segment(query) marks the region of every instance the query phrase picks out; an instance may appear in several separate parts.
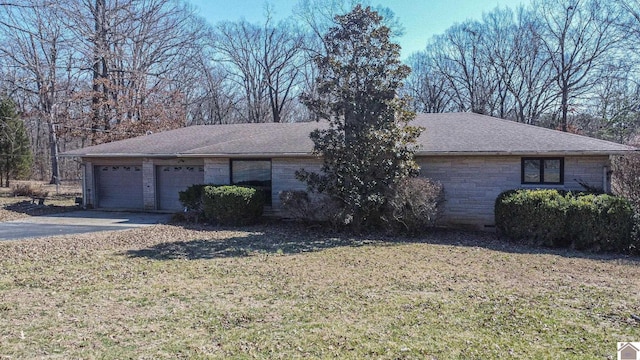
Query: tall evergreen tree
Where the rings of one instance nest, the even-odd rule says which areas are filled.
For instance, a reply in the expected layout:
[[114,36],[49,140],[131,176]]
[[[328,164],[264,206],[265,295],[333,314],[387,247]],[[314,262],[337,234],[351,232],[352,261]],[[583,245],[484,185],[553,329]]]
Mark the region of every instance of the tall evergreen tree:
[[329,128],[311,132],[315,153],[323,157],[322,173],[317,173],[300,170],[297,174],[298,178],[306,182],[311,190],[327,194],[343,205],[344,220],[358,230],[363,226],[378,226],[391,187],[402,179],[417,174],[418,167],[413,159],[415,141],[422,129],[407,125],[416,115],[407,110],[405,101],[397,97],[397,92],[410,71],[409,67],[402,64],[399,57],[400,46],[390,41],[390,29],[382,24],[382,16],[368,7],[364,8],[358,5],[348,14],[336,17],[336,23],[324,37],[326,54],[314,58],[319,70],[317,86],[313,95],[303,95],[303,101],[317,119],[328,120]]
[[15,104],[9,98],[0,98],[0,185],[4,182],[4,186],[8,187],[10,178],[26,177],[30,171],[32,160],[32,156],[29,144],[29,139],[24,124],[19,117],[16,111]]

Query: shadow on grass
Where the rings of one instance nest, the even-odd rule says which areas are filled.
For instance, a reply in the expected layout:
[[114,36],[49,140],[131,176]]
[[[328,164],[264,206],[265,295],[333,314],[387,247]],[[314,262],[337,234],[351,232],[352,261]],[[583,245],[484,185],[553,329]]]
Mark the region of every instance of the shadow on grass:
[[400,237],[381,234],[371,234],[354,236],[347,233],[331,231],[315,228],[308,228],[299,224],[285,224],[276,222],[252,227],[232,228],[208,227],[198,229],[212,232],[229,230],[246,232],[246,235],[238,235],[226,238],[199,239],[161,243],[148,248],[128,251],[124,254],[131,257],[159,260],[188,259],[208,259],[250,256],[260,254],[294,254],[317,251],[340,247],[356,247],[368,245],[381,246],[393,246],[411,243],[420,243],[434,245],[482,248],[494,251],[508,253],[540,255],[554,255],[570,258],[580,258],[605,261],[621,261],[640,265],[640,257],[611,253],[593,253],[574,250],[538,247],[515,243],[499,237],[495,233],[437,229],[417,237]]
[[29,200],[24,200],[7,204],[3,206],[4,209],[12,212],[26,214],[32,216],[46,215],[53,214],[68,212],[78,210],[82,208],[77,205],[73,205],[65,206],[49,204],[40,205]]
[[577,250],[570,248],[558,248],[538,246],[521,242],[515,241],[504,236],[500,236],[493,232],[478,232],[455,230],[440,230],[432,234],[431,233],[427,242],[434,244],[482,248],[494,251],[514,254],[553,255],[569,258],[574,258],[607,261],[618,261],[640,265],[640,256],[621,253],[603,252],[594,252],[587,250]]
[[292,226],[281,227],[274,225],[265,225],[261,226],[228,229],[213,227],[206,229],[212,231],[246,231],[247,235],[218,239],[200,239],[162,243],[143,249],[126,251],[126,255],[133,257],[142,257],[157,260],[187,259],[191,260],[200,259],[208,259],[249,256],[259,254],[293,254],[318,251],[330,248],[341,247],[352,247],[361,246],[378,242],[361,238],[356,238],[330,235],[324,231],[316,231],[302,227]]

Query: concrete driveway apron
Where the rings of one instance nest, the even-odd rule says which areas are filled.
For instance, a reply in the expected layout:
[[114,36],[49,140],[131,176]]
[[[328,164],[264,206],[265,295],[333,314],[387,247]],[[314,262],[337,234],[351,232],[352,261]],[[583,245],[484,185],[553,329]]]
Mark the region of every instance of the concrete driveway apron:
[[129,229],[168,222],[172,214],[116,212],[92,211],[79,211],[43,216],[37,216],[0,223],[0,240],[14,240],[38,237],[46,237],[53,236]]

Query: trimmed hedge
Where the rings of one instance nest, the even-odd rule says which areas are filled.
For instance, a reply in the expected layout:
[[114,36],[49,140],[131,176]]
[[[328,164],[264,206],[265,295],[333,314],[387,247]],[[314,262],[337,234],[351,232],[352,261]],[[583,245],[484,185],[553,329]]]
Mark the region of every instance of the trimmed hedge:
[[623,198],[607,195],[562,193],[556,190],[513,190],[502,193],[496,200],[495,207],[496,227],[500,232],[513,239],[551,247],[571,247],[582,250],[605,251],[630,251],[638,246],[632,239],[633,219],[634,213],[630,203]]
[[186,209],[190,211],[195,211],[199,212],[202,211],[202,206],[204,190],[205,186],[216,186],[214,185],[200,184],[196,184],[190,186],[183,191],[179,191],[179,200]]
[[236,186],[205,186],[203,196],[203,206],[205,218],[223,225],[244,225],[256,222],[262,214],[265,203],[264,193],[258,189],[250,187]]

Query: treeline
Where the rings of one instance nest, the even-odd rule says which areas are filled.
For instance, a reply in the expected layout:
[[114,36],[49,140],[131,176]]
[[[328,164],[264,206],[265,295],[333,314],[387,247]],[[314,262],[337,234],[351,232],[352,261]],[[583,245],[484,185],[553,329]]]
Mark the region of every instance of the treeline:
[[294,17],[276,22],[269,7],[264,8],[264,22],[252,23],[242,20],[209,24],[185,0],[11,0],[0,5],[0,95],[14,101],[29,133],[34,160],[33,178],[54,180],[76,176],[78,166],[71,161],[60,165],[57,155],[59,151],[195,124],[212,124],[248,122],[308,121],[309,115],[298,99],[302,92],[313,87],[315,72],[311,59],[323,49],[319,36],[332,22],[334,15],[348,12],[357,1],[303,0],[296,4]]
[[[33,179],[55,179],[77,177],[78,164],[68,159],[59,164],[57,153],[69,149],[195,124],[309,121],[312,116],[300,101],[301,93],[312,95],[318,70],[312,58],[325,52],[322,36],[333,23],[335,14],[346,14],[361,0],[297,0],[290,18],[276,21],[270,8],[265,6],[263,22],[227,21],[211,24],[184,0],[8,0],[0,8],[0,97],[13,99],[29,135],[33,157]],[[640,0],[562,0],[558,1],[536,0],[531,6],[519,9],[497,9],[483,16],[482,20],[458,24],[428,42],[426,50],[407,59],[413,71],[402,92],[412,97],[416,112],[473,111],[528,123],[580,132],[625,142],[638,128],[638,73],[637,44],[640,39]],[[394,36],[402,34],[402,26],[391,10],[375,6]]]
[[640,40],[640,0],[533,0],[529,6],[516,9],[498,8],[483,15],[480,21],[467,21],[450,27],[444,34],[436,36],[429,41],[424,51],[412,55],[407,61],[414,71],[405,87],[405,92],[413,97],[415,111],[424,112],[470,111],[526,123],[580,133],[625,143],[636,134],[640,125],[639,117],[640,101],[638,44]]

